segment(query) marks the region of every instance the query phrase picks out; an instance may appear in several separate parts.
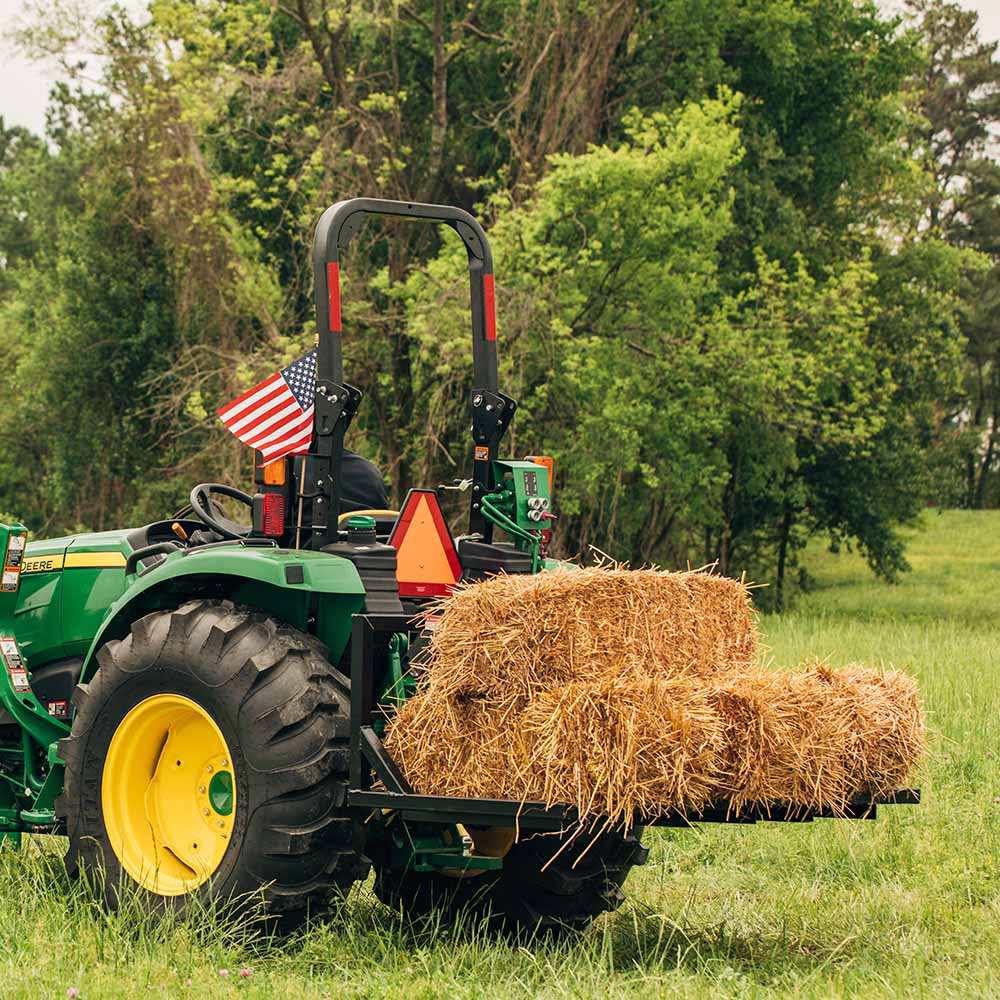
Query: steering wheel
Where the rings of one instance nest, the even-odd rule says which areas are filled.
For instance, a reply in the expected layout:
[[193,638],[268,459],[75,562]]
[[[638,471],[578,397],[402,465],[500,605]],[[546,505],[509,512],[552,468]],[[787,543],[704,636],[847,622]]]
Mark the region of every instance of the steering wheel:
[[253,501],[251,496],[235,488],[224,484],[212,483],[203,483],[195,486],[190,495],[190,505],[193,512],[205,525],[227,539],[239,539],[248,537],[252,529],[251,525],[242,525],[225,516],[220,506],[212,500],[212,494],[218,494],[235,500],[252,510]]

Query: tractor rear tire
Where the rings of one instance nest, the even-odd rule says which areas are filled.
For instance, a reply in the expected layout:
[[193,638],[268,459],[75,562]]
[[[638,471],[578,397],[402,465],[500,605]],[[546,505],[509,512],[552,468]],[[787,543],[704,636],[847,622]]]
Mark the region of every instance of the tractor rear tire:
[[[66,766],[64,791],[56,806],[70,841],[65,865],[72,876],[82,872],[97,886],[111,909],[120,905],[123,895],[137,893],[148,908],[182,913],[227,908],[237,912],[260,907],[282,927],[292,927],[367,876],[370,865],[363,853],[364,831],[343,810],[347,790],[349,743],[349,680],[327,661],[323,644],[267,615],[222,601],[199,600],[135,620],[127,638],[107,642],[97,653],[98,671],[74,692],[75,715],[70,736],[59,743]],[[158,862],[136,869],[136,843],[147,837]],[[191,861],[214,834],[212,872]],[[173,832],[174,844],[142,816],[151,809],[154,822]],[[226,781],[210,786],[205,774],[218,779],[224,769]],[[171,882],[166,870],[186,873]],[[144,713],[153,721],[137,729]]]
[[491,931],[522,938],[538,935],[557,937],[584,931],[599,914],[617,909],[625,899],[622,886],[632,868],[645,863],[649,852],[641,843],[642,828],[633,828],[627,835],[619,832],[603,832],[580,859],[591,838],[585,833],[573,835],[534,835],[514,844],[503,859],[503,869],[474,876],[454,877],[437,873],[404,872],[375,864],[375,893],[382,902],[412,919],[422,919],[435,912],[452,921],[465,917],[475,925],[485,924]]

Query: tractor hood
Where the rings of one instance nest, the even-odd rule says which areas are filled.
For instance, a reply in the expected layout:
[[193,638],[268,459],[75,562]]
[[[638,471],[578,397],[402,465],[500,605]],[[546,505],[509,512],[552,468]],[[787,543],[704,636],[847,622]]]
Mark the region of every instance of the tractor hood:
[[16,634],[23,654],[34,667],[52,660],[85,653],[105,616],[108,606],[118,600],[126,586],[124,567],[130,548],[124,530],[32,541],[27,544],[22,562],[18,592],[0,603],[0,624]]

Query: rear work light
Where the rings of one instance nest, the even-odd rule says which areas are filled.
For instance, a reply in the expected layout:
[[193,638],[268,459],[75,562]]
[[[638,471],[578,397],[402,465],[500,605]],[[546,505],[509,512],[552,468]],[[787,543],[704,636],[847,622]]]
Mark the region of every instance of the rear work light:
[[264,535],[270,537],[279,537],[284,533],[285,515],[285,497],[279,493],[264,493],[262,503],[262,530]]

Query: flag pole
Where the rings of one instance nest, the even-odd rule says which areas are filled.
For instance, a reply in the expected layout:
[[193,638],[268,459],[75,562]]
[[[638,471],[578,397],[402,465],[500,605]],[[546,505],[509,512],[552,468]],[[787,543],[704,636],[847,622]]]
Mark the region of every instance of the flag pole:
[[306,479],[306,465],[309,457],[307,453],[303,458],[299,481],[298,507],[296,531],[296,541],[295,548],[300,549],[300,540],[303,512],[304,486]]

